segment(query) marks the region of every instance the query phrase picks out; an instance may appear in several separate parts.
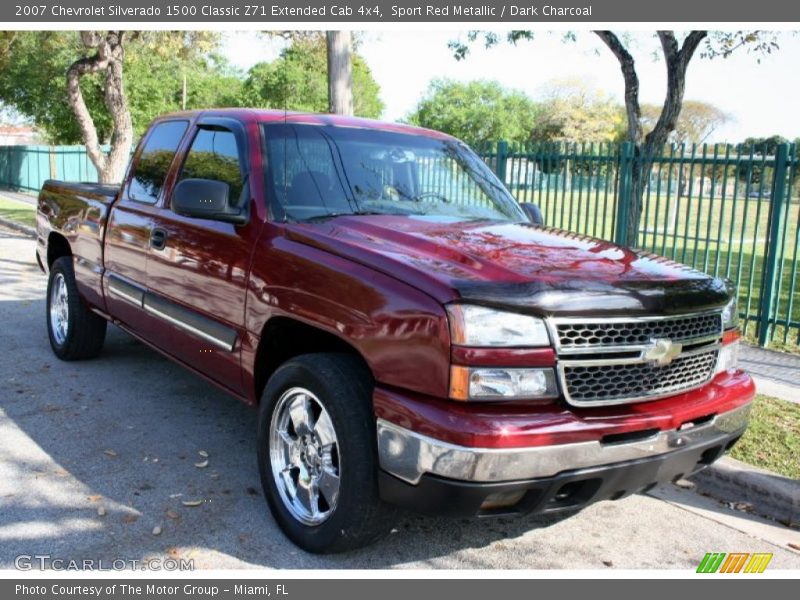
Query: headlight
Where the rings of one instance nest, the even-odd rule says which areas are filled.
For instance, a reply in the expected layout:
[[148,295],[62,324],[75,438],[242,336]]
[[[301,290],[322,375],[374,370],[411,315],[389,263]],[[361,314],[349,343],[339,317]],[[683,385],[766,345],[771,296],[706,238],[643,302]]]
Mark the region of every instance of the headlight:
[[552,399],[558,396],[554,370],[550,368],[502,368],[498,367],[474,368],[452,365],[450,393],[452,399],[465,401],[472,400],[513,400]]
[[724,307],[722,314],[723,329],[725,330],[738,327],[739,323],[739,316],[737,302],[737,298],[735,297]]
[[454,304],[446,307],[449,319],[452,343],[458,345],[477,347],[531,347],[550,346],[550,341],[545,324],[542,319],[521,314],[496,310],[479,306]]

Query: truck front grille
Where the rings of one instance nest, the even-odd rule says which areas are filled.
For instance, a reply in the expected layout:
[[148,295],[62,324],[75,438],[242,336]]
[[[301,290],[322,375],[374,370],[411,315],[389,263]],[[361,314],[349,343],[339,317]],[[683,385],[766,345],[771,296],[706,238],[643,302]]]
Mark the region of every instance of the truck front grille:
[[[697,388],[709,382],[715,373],[722,333],[721,311],[666,317],[587,319],[553,319],[548,323],[558,351],[558,369],[563,395],[568,403],[578,406],[597,406],[630,403],[656,399]],[[659,361],[652,354],[654,346],[666,343],[672,346],[673,358]]]
[[694,388],[707,382],[715,370],[719,350],[715,349],[698,354],[678,357],[667,366],[660,366],[649,363],[637,363],[613,365],[577,366],[568,366],[564,368],[564,378],[567,388],[568,398],[574,403],[605,403],[646,399],[651,396],[661,397],[666,394],[677,393]]
[[558,339],[561,349],[577,350],[584,351],[601,347],[646,344],[653,339],[665,338],[679,342],[721,334],[721,313],[712,313],[655,319],[629,320],[611,320],[604,322],[567,322],[557,323],[556,328]]

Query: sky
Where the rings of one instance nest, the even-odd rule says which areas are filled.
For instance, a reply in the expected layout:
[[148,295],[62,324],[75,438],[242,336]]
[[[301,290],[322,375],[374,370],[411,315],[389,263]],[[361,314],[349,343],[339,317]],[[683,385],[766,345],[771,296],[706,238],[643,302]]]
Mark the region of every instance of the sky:
[[[458,80],[493,79],[510,88],[518,89],[536,99],[548,85],[557,80],[576,80],[622,102],[623,82],[617,61],[591,32],[579,32],[575,43],[563,43],[559,33],[538,32],[533,42],[523,42],[516,46],[505,44],[486,50],[480,43],[474,44],[468,60],[456,61],[447,46],[448,41],[464,37],[466,32],[454,30],[430,31],[365,31],[359,51],[369,65],[380,87],[385,109],[382,119],[393,121],[401,119],[413,110],[433,78],[448,78]],[[707,60],[696,56],[688,68],[685,99],[709,101],[730,115],[732,120],[711,135],[708,142],[739,142],[745,138],[779,134],[790,139],[800,138],[800,118],[798,111],[800,96],[800,32],[779,33],[780,51],[757,60],[755,55],[741,51],[726,59]],[[640,102],[661,104],[665,93],[666,77],[664,61],[656,59],[657,41],[645,31],[630,34],[640,80]],[[262,39],[254,32],[232,32],[225,35],[224,53],[233,64],[245,70],[257,62],[276,59],[284,42]]]

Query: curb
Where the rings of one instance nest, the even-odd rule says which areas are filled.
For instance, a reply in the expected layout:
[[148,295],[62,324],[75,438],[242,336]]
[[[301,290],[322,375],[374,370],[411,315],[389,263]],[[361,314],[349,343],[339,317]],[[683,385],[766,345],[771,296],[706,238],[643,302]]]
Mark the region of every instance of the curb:
[[0,218],[0,225],[2,225],[9,228],[33,238],[36,238],[36,232],[35,228],[1,217]]
[[726,456],[707,468],[691,476],[690,480],[695,484],[695,491],[721,501],[736,505],[742,503],[744,511],[751,511],[790,526],[800,526],[800,482],[747,464]]

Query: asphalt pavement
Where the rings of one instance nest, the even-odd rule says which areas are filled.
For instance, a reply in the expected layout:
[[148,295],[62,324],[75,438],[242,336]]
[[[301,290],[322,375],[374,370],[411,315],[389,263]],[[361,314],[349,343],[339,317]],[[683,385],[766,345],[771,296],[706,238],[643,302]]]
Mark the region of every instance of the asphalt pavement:
[[[0,568],[13,568],[17,556],[39,554],[70,560],[131,560],[175,558],[193,559],[195,568],[495,568],[510,569],[591,568],[661,568],[694,570],[706,552],[773,552],[770,568],[800,569],[800,532],[729,507],[685,489],[669,486],[614,502],[601,502],[570,518],[529,517],[486,520],[432,519],[404,513],[391,536],[364,550],[336,556],[314,556],[297,549],[281,533],[269,513],[260,490],[255,457],[255,413],[112,326],[101,357],[81,363],[63,363],[52,355],[47,341],[44,299],[45,279],[35,266],[31,238],[0,226]],[[208,454],[208,467],[196,467],[205,460],[200,452]]]

